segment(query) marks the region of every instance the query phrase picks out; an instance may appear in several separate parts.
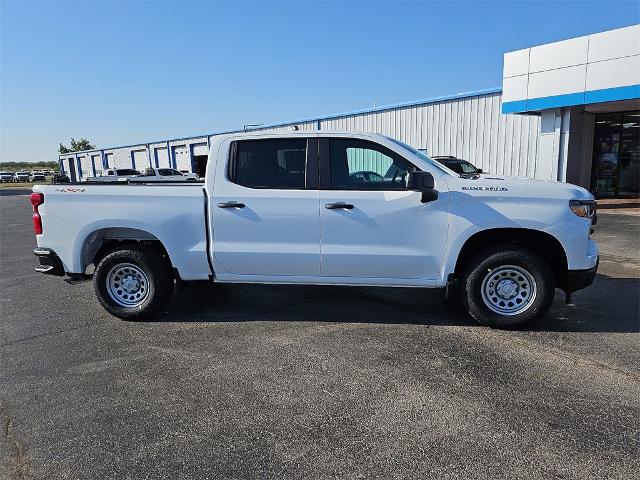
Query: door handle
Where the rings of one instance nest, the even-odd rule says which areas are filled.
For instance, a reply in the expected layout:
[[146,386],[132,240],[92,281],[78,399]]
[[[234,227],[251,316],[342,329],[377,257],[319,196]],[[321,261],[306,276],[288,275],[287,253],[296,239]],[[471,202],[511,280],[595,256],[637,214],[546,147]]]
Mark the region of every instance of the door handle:
[[330,209],[347,209],[349,210],[354,208],[354,205],[342,202],[338,202],[334,203],[331,203],[325,204],[325,208]]
[[222,208],[245,208],[245,204],[244,203],[232,202],[225,202],[221,203],[218,203],[217,207]]

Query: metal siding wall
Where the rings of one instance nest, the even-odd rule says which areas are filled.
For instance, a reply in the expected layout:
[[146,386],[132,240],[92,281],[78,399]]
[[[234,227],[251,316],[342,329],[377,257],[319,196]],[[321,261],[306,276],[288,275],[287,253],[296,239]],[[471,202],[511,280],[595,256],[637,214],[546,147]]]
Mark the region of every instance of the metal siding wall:
[[297,126],[299,131],[313,131],[317,129],[317,121],[310,121],[308,122],[296,123],[292,123],[278,126],[274,127],[260,128],[252,128],[248,131],[255,132],[268,133],[289,132],[293,131],[293,127]]
[[322,120],[321,130],[365,131],[380,133],[396,138],[417,148],[426,150],[430,156],[451,155],[468,160],[490,173],[520,176],[535,176],[535,164],[537,159],[540,125],[540,118],[536,116],[506,115],[501,113],[501,94],[489,94],[390,110]]
[[[304,122],[286,124],[273,127],[251,129],[250,132],[290,132],[295,125],[301,131],[316,131],[320,125],[320,130],[360,131],[381,133],[401,140],[416,148],[425,149],[429,155],[453,155],[470,161],[487,172],[498,174],[554,179],[557,173],[537,165],[540,137],[540,116],[501,114],[501,93],[492,93],[425,104],[400,107],[392,109]],[[145,144],[109,150],[109,167],[131,168],[131,151],[146,148]],[[202,144],[213,139],[214,135],[207,137],[196,137],[168,142],[171,147],[183,147],[187,151],[186,156],[181,155],[179,169],[191,169],[188,153],[191,145]],[[165,152],[167,142],[150,144],[151,152],[157,151],[160,166],[168,166]]]
[[131,154],[131,148],[124,148],[122,149],[115,149],[110,153],[111,157],[110,158],[109,165],[111,168],[124,169],[132,169]]

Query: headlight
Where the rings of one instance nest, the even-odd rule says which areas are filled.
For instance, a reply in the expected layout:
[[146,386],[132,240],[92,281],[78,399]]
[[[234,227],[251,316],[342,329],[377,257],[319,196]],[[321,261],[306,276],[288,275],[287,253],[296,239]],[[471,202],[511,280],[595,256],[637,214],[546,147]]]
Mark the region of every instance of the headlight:
[[580,217],[587,218],[592,218],[596,211],[597,203],[595,200],[570,200],[569,205],[571,209],[574,213]]

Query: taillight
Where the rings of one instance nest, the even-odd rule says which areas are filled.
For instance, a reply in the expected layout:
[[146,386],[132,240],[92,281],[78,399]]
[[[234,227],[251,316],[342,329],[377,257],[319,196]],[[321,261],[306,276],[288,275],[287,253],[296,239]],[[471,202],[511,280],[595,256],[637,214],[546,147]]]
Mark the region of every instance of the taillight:
[[35,192],[30,194],[30,201],[32,205],[33,209],[33,215],[32,215],[34,231],[36,235],[43,233],[42,220],[38,210],[39,206],[44,203],[44,194],[37,192]]

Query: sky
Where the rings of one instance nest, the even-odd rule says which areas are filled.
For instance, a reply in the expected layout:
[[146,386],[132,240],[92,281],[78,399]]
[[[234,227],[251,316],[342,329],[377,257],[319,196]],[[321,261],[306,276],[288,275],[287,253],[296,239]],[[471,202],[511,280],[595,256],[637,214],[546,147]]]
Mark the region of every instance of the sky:
[[394,2],[370,1],[224,2],[88,1],[77,2],[0,0],[0,161],[56,161],[58,144],[83,137],[102,148],[229,130],[248,124],[267,124],[433,97],[501,86],[503,54],[508,51],[640,23],[640,1],[486,1],[464,2],[450,1]]

